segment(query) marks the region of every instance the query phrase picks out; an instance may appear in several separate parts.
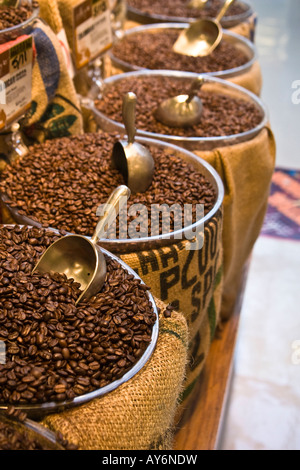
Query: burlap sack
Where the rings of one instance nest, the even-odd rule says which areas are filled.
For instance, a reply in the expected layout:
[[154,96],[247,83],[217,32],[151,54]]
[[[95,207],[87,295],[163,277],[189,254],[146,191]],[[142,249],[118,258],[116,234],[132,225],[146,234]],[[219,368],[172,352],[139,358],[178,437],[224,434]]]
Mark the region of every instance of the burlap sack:
[[22,129],[28,139],[41,142],[48,139],[82,133],[83,129],[82,117],[78,100],[74,86],[67,70],[66,63],[62,51],[61,46],[53,30],[46,24],[42,20],[38,19],[35,23],[32,32],[34,39],[37,54],[33,69],[32,88],[32,103],[30,111],[21,122]]
[[219,174],[225,187],[225,194],[223,206],[224,211],[223,228],[223,255],[224,280],[221,315],[222,319],[228,319],[232,313],[242,278],[243,267],[250,255],[261,230],[267,207],[271,180],[275,165],[276,151],[275,139],[269,126],[261,131],[256,137],[246,142],[205,152],[194,151],[199,156],[211,164]]
[[154,295],[167,304],[173,305],[176,310],[183,313],[188,323],[190,340],[189,349],[190,354],[185,387],[188,392],[184,393],[184,397],[187,397],[201,373],[214,336],[216,327],[219,323],[222,293],[223,267],[222,238],[222,211],[220,210],[206,225],[204,229],[204,239],[203,248],[196,250],[189,250],[189,241],[180,240],[169,246],[156,249],[137,250],[132,253],[116,253],[124,262],[137,272],[146,284],[150,286]]
[[235,26],[231,28],[229,28],[229,31],[231,31],[244,37],[245,37],[253,42],[255,42],[255,36],[258,18],[257,14],[258,13],[254,12],[253,13],[249,18]]
[[80,450],[168,450],[172,449],[176,413],[185,375],[188,345],[188,329],[184,315],[173,311],[170,318],[165,318],[163,314],[166,305],[156,299],[157,306],[161,309],[159,335],[156,348],[151,358],[145,366],[137,375],[114,391],[85,405],[60,413],[47,416],[43,419],[42,424],[54,431],[60,431],[69,442],[78,445]]
[[63,25],[61,17],[58,6],[57,0],[38,0],[40,11],[40,18],[42,18],[51,28],[56,35],[63,29]]

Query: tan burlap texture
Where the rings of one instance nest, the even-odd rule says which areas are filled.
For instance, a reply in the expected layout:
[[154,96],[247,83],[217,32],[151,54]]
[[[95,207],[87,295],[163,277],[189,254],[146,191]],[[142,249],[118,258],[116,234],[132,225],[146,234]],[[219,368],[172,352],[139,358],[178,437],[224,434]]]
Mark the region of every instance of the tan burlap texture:
[[221,317],[226,320],[231,316],[236,298],[240,285],[244,265],[250,255],[261,230],[267,207],[271,181],[275,166],[276,148],[274,136],[270,127],[266,126],[257,136],[247,142],[203,152],[196,151],[194,152],[214,167],[222,179],[225,189],[225,194],[223,206],[224,211],[223,228],[223,269],[224,279]]
[[188,347],[188,329],[185,318],[182,314],[173,311],[170,318],[165,318],[163,314],[166,304],[156,299],[157,306],[161,309],[159,335],[156,347],[152,356],[140,372],[129,381],[110,393],[78,407],[57,414],[49,415],[42,420],[42,424],[54,431],[60,431],[69,442],[78,445],[80,450],[144,450],[155,449],[168,450],[172,448],[176,413],[185,375]]
[[40,14],[39,16],[49,25],[55,34],[57,34],[63,29],[63,25],[61,17],[58,6],[57,0],[38,0],[40,10]]
[[61,18],[66,34],[68,41],[71,53],[73,54],[75,53],[74,48],[74,37],[73,14],[73,7],[81,2],[78,0],[56,0]]

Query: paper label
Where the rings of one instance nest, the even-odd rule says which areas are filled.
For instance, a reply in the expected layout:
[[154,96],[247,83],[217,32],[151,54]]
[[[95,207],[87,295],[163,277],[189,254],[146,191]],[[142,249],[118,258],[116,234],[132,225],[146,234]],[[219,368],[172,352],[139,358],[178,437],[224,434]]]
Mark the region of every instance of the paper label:
[[106,0],[85,0],[75,7],[74,6],[73,15],[75,51],[75,65],[77,69],[81,68],[104,52],[112,46],[113,39],[110,10]]
[[1,49],[0,54],[0,129],[4,128],[12,123],[26,112],[30,108],[31,102],[32,75],[33,57],[33,42],[32,37],[25,37],[25,39],[10,43],[5,50]]

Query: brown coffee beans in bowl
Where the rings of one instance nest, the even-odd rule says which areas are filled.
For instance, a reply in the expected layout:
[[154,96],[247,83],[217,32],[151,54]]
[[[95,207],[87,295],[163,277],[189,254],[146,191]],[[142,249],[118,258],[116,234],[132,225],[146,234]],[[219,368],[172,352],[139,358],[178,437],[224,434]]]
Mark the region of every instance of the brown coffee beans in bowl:
[[17,8],[9,6],[0,6],[0,30],[7,29],[20,24],[24,22],[29,19],[32,14],[32,7],[28,5],[24,5]]
[[[25,216],[41,224],[74,233],[91,236],[97,223],[97,209],[99,205],[105,203],[112,191],[124,181],[120,173],[112,167],[111,158],[113,146],[119,137],[115,134],[100,132],[56,139],[32,146],[27,157],[7,166],[1,175],[0,190],[6,197],[7,204],[21,216]],[[193,218],[196,223],[196,205],[203,204],[204,214],[208,214],[213,210],[217,198],[216,189],[199,168],[183,159],[181,149],[172,150],[166,145],[162,147],[154,142],[148,147],[155,161],[155,171],[151,186],[143,193],[132,194],[128,202],[127,223],[134,223],[135,214],[130,215],[130,208],[137,204],[142,204],[148,217],[145,237],[151,236],[151,208],[156,205],[190,204],[193,208]],[[174,229],[175,220],[171,219],[169,232]],[[116,238],[120,238],[117,224]],[[160,225],[160,234],[164,228]]]
[[39,11],[39,5],[37,1],[32,2],[24,3],[15,7],[4,4],[0,5],[0,45],[7,43],[16,39],[24,34],[28,34],[27,26],[28,26],[38,17]]
[[[215,18],[221,9],[224,3],[222,0],[210,0],[205,6],[205,8],[201,9],[189,6],[189,0],[166,0],[162,2],[161,0],[128,0],[127,2],[129,11],[128,12],[129,19],[137,19],[135,14],[139,14],[141,18],[144,14],[144,19],[149,18],[165,20],[165,21],[184,18],[184,19],[193,18],[206,18],[208,17]],[[229,8],[225,16],[226,17],[238,17],[246,15],[251,12],[250,7],[243,2],[237,1]]]
[[101,291],[93,299],[74,305],[80,291],[80,286],[65,276],[55,273],[44,274],[32,273],[33,267],[45,249],[60,235],[48,230],[12,225],[14,226],[0,226],[0,345],[1,349],[0,374],[0,407],[12,405],[24,409],[30,413],[35,407],[39,410],[48,411],[60,403],[75,404],[77,398],[86,397],[120,380],[137,365],[150,345],[154,348],[153,331],[157,324],[157,313],[146,286],[135,275],[113,256],[106,253],[107,269],[107,278]]
[[175,24],[160,24],[140,27],[126,31],[123,37],[114,44],[109,54],[113,65],[123,71],[146,69],[151,70],[173,70],[211,74],[218,76],[226,77],[238,75],[247,71],[252,65],[255,59],[256,53],[254,46],[247,40],[237,35],[228,32],[224,32],[222,40],[216,49],[209,55],[202,57],[201,56],[195,57],[178,53],[173,50],[173,46],[184,27],[188,27],[188,25]]
[[167,71],[145,71],[128,73],[106,79],[101,100],[96,100],[95,105],[102,115],[115,122],[122,123],[122,99],[125,94],[130,91],[135,93],[137,97],[136,124],[138,130],[148,133],[160,135],[181,137],[185,139],[190,138],[216,138],[236,135],[248,132],[258,126],[263,120],[262,110],[256,105],[258,101],[256,97],[248,99],[250,95],[246,90],[242,90],[226,82],[212,78],[206,79],[206,83],[197,94],[204,104],[200,122],[190,127],[170,127],[157,120],[155,116],[155,110],[163,100],[179,95],[183,95],[189,92],[192,81],[198,75],[185,73],[178,74]]

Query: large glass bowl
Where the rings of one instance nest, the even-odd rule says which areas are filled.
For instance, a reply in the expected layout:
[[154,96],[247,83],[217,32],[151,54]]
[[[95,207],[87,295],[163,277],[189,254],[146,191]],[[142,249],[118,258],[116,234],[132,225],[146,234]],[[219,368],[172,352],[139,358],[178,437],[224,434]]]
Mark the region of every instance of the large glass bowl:
[[[139,250],[144,250],[153,249],[173,244],[175,240],[191,239],[191,233],[201,233],[205,224],[218,212],[222,205],[224,196],[224,188],[221,178],[212,166],[204,160],[193,153],[170,143],[144,137],[137,136],[136,141],[147,147],[151,151],[152,148],[162,150],[178,157],[188,162],[204,176],[210,182],[214,189],[216,194],[216,199],[213,209],[194,224],[172,232],[147,237],[120,239],[101,239],[101,246],[112,252],[117,254],[133,252]],[[1,201],[5,209],[17,224],[41,227],[39,223],[26,216],[19,214],[17,209],[10,207],[5,194],[0,194]],[[115,133],[115,127],[114,123],[104,121],[107,133],[111,132]],[[121,127],[117,127],[120,135],[124,135],[125,129]],[[102,119],[99,119],[96,115],[96,119],[101,128]],[[61,227],[52,227],[58,229]]]
[[[232,45],[245,54],[247,58],[247,62],[240,66],[221,71],[214,71],[208,72],[202,75],[214,76],[225,79],[236,77],[249,71],[257,59],[257,51],[255,45],[247,39],[239,35],[229,31],[224,31],[222,40]],[[125,32],[123,37],[116,41],[111,50],[109,51],[108,56],[110,58],[112,65],[123,72],[146,70],[146,69],[130,62],[130,60],[122,59],[115,56],[113,52],[113,49],[118,47],[119,43],[129,37],[137,33],[154,34],[162,32],[164,30],[177,30],[179,35],[183,28],[187,28],[189,24],[175,23],[162,23],[153,25],[140,26],[130,29]],[[202,73],[201,70],[196,70],[193,72]]]
[[[247,141],[253,138],[265,127],[268,122],[268,114],[267,109],[261,99],[251,92],[242,87],[219,78],[210,76],[205,78],[205,83],[201,89],[213,90],[217,92],[253,103],[259,111],[261,115],[261,121],[257,126],[250,130],[237,134],[225,136],[203,137],[188,137],[155,133],[137,128],[137,135],[170,143],[184,148],[191,151],[211,150],[220,147],[232,145]],[[152,77],[159,76],[183,78],[192,81],[199,75],[194,73],[186,72],[162,71],[147,71],[130,72],[109,77],[104,80],[103,93],[105,93],[106,87],[113,85],[119,81],[131,77]],[[110,132],[114,131],[124,133],[125,129],[123,123],[115,121],[97,109],[94,103],[87,101],[86,105],[92,111],[99,126],[104,130]]]
[[[27,418],[39,420],[44,416],[51,413],[56,413],[85,404],[92,400],[100,397],[116,389],[116,388],[132,379],[147,363],[155,349],[158,337],[159,329],[159,316],[157,307],[154,299],[151,293],[147,291],[147,295],[155,313],[156,319],[152,329],[151,341],[143,354],[130,370],[123,375],[120,379],[114,381],[107,385],[92,392],[73,398],[75,399],[58,402],[53,402],[37,404],[14,404],[14,408],[23,412],[29,417]],[[112,259],[117,261],[121,266],[125,270],[136,279],[139,279],[142,284],[144,283],[137,273],[115,255],[102,248],[103,253]],[[11,405],[0,402],[0,410],[7,411]]]
[[[155,13],[149,14],[131,6],[127,4],[127,18],[132,21],[142,24],[160,23],[171,22],[176,22],[187,23],[196,18],[188,17],[181,17],[162,15]],[[253,9],[249,4],[245,2],[240,1],[236,2],[241,6],[242,12],[237,15],[225,15],[221,21],[222,26],[225,28],[231,28],[247,20],[253,13]]]

